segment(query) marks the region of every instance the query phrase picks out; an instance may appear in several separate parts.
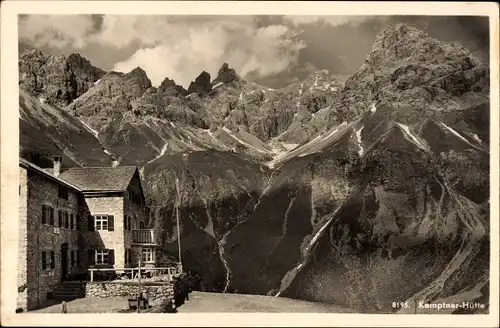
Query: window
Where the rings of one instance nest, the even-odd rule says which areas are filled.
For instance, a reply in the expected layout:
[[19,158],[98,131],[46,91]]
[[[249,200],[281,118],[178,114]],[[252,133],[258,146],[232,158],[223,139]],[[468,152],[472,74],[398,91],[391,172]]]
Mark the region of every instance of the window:
[[143,248],[142,251],[142,261],[145,262],[154,262],[154,252],[152,248]]
[[58,185],[58,197],[65,200],[68,200],[68,189],[66,187]]
[[69,227],[69,216],[68,212],[64,211],[63,212],[64,224],[64,228],[68,229]]
[[71,266],[74,266],[76,262],[75,259],[75,251],[71,250],[71,254],[70,252],[71,258]]
[[96,215],[89,218],[89,231],[100,230],[114,231],[114,216],[110,215]]
[[52,217],[52,223],[53,221],[53,208],[47,205],[42,205],[42,224],[50,224]]
[[112,249],[102,249],[98,250],[89,250],[89,265],[95,264],[98,265],[114,264],[114,250]]
[[76,250],[76,264],[79,265],[80,265],[80,251],[78,250]]
[[42,270],[46,270],[47,268],[47,253],[44,251],[42,251]]
[[54,208],[50,207],[49,206],[50,212],[49,221],[49,225],[54,226]]
[[73,214],[70,214],[70,229],[73,230],[74,230],[75,227],[74,216]]
[[52,251],[50,253],[50,265],[51,269],[54,269],[55,267],[55,253],[56,252]]
[[127,264],[131,263],[131,249],[125,249],[125,263]]
[[42,251],[41,255],[42,259],[42,270],[50,269],[54,269],[55,267],[55,252],[53,251]]
[[61,228],[69,228],[69,216],[68,212],[62,210],[58,210],[58,226]]

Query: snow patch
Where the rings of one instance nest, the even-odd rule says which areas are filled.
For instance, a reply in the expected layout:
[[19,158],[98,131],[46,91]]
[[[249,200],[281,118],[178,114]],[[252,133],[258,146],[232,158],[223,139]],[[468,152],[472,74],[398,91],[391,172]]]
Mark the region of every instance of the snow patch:
[[339,89],[337,87],[330,87],[331,91],[335,92]]
[[412,140],[416,145],[424,150],[427,150],[427,148],[411,133],[409,127],[403,124],[396,122],[400,128],[402,128],[406,134],[407,135],[411,138],[411,142]]
[[302,83],[299,90],[299,96],[301,96],[303,91],[303,83]]
[[102,79],[98,79],[95,83],[94,81],[94,85],[97,85],[101,80]]
[[370,109],[370,112],[375,113],[377,109],[376,106],[376,105],[377,104],[373,103]]
[[212,89],[214,89],[224,84],[222,83],[224,82],[218,82],[218,83],[214,85]]
[[114,160],[112,163],[112,167],[117,167],[118,166],[120,162],[118,160]]
[[45,98],[41,97],[38,98],[41,103],[44,104],[45,104]]
[[363,125],[360,129],[355,132],[356,133],[358,148],[359,146],[359,150],[358,152],[360,156],[362,156],[364,152],[361,136],[361,133],[364,127]]
[[282,144],[288,151],[292,150],[298,146],[299,144],[286,143],[282,143]]
[[194,95],[196,94],[194,93],[193,93],[186,95],[185,98],[189,98],[193,96]]
[[227,133],[234,139],[240,143],[246,146],[247,147],[252,148],[256,150],[261,153],[266,153],[266,152],[260,149],[259,149],[252,145],[242,140],[233,134],[233,132],[226,127],[223,127],[223,130]]
[[104,149],[104,152],[110,156],[112,156],[112,155],[108,150]]
[[472,134],[474,139],[480,143],[482,143],[482,141],[478,136],[477,134]]
[[243,93],[241,92],[239,96],[239,100],[242,101],[243,99]]
[[470,144],[468,140],[457,132],[457,131],[443,123],[441,123],[443,127],[444,127],[454,134],[455,135],[467,143]]
[[91,127],[82,120],[80,118],[80,122],[95,136],[98,140],[98,136],[99,132]]
[[175,128],[176,126],[173,122],[169,122],[170,125]]

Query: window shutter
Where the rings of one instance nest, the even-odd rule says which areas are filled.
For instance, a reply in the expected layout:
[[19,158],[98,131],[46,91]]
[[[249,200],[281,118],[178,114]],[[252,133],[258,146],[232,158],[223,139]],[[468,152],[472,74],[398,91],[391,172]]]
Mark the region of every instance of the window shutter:
[[47,222],[47,215],[46,217],[47,211],[47,207],[46,205],[42,205],[42,224],[46,224]]
[[46,252],[44,251],[42,251],[42,270],[45,270],[47,267],[47,263]]
[[58,210],[58,224],[59,228],[62,228],[63,227],[63,223],[62,210]]
[[64,212],[66,211],[62,212],[64,213],[64,225],[67,230],[69,227],[69,217],[68,212]]
[[53,251],[50,252],[51,264],[51,269],[54,269],[55,267],[55,252]]
[[115,264],[114,255],[114,249],[109,249],[108,252],[108,264],[113,265]]
[[91,249],[89,249],[88,252],[88,264],[90,265],[94,265],[95,263],[95,250]]
[[54,208],[50,207],[49,206],[50,212],[50,225],[54,226]]
[[91,215],[89,215],[88,218],[88,230],[90,231],[94,231],[94,217]]
[[109,215],[108,218],[108,231],[114,231],[114,217],[113,215]]

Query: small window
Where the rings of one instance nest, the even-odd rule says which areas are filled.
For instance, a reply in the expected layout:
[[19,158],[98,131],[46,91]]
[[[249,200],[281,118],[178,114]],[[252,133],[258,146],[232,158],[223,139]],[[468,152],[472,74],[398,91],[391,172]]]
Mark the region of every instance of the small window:
[[50,253],[50,265],[51,269],[54,269],[55,267],[55,253],[56,252],[52,251]]
[[148,262],[154,262],[154,252],[152,248],[143,248],[142,251],[142,261],[147,263]]
[[95,230],[101,230],[114,231],[114,217],[111,215],[96,215],[98,216],[94,216],[94,224]]
[[64,211],[63,212],[64,224],[64,228],[68,229],[69,227],[69,217],[68,212]]
[[61,228],[63,227],[63,212],[62,210],[58,210],[58,227]]
[[49,224],[52,226],[54,226],[54,208],[50,207],[48,208],[50,209]]
[[41,252],[42,262],[42,270],[46,270],[47,268],[47,252],[43,251]]
[[70,229],[73,230],[74,230],[75,227],[74,216],[73,214],[70,214]]
[[131,263],[131,250],[129,249],[125,249],[125,264],[127,264]]
[[71,250],[71,266],[74,266],[76,264],[75,257],[75,251],[73,250]]
[[50,213],[50,207],[46,205],[42,205],[42,224],[47,224],[49,223]]
[[112,249],[103,249],[99,250],[89,250],[89,264],[103,265],[110,264],[114,264],[114,250]]
[[58,188],[58,197],[65,200],[68,200],[68,189],[66,187],[59,185]]
[[46,297],[47,300],[53,300],[53,292],[47,292]]
[[49,251],[43,251],[41,252],[42,264],[42,270],[50,269],[54,269],[55,267],[55,252],[53,251],[47,252]]

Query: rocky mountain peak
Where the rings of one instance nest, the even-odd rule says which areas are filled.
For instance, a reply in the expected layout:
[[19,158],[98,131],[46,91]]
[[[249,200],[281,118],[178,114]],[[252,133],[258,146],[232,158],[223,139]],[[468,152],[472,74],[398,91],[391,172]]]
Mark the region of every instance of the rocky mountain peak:
[[230,68],[229,67],[228,63],[223,63],[223,64],[219,70],[216,79],[211,83],[214,85],[218,83],[229,83],[234,81],[237,80],[237,75],[234,69]]
[[179,95],[183,96],[187,95],[188,92],[181,86],[176,84],[175,80],[169,79],[167,76],[162,82],[158,88],[159,93],[171,96],[179,96]]
[[91,65],[89,61],[77,54],[71,55],[67,58],[64,56],[55,56],[44,53],[38,49],[28,49],[19,57],[19,83],[21,87],[29,93],[40,98],[45,102],[62,107],[65,106],[84,93],[92,86],[95,81],[105,74],[105,72]]
[[188,94],[195,93],[199,95],[202,96],[206,94],[211,91],[212,87],[211,81],[211,77],[209,73],[205,71],[203,71],[195,80],[195,81],[191,83],[188,89]]
[[70,63],[72,68],[76,75],[90,82],[94,82],[103,77],[106,73],[105,71],[92,65],[90,61],[85,58],[78,53],[72,53],[67,57],[67,61]]

